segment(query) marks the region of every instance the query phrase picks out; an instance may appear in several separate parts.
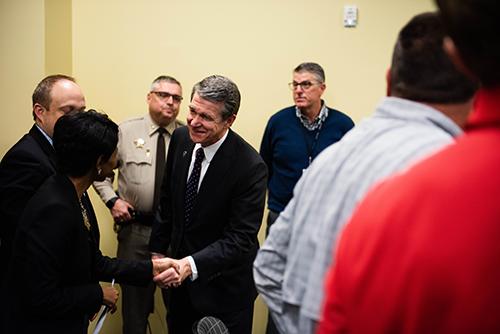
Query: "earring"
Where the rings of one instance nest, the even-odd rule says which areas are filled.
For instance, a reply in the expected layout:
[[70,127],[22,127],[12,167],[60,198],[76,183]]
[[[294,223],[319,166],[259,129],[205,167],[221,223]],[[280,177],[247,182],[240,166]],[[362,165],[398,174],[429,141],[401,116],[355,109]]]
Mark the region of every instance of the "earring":
[[101,168],[98,168],[97,173],[98,176],[101,176],[102,170]]

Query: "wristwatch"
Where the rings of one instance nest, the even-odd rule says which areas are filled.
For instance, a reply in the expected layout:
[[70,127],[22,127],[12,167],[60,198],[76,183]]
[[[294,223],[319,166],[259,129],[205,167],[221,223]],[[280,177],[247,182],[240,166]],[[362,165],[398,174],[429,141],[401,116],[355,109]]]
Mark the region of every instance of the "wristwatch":
[[106,207],[109,207],[107,208],[112,209],[114,207],[115,203],[119,198],[120,197],[116,196],[112,198],[105,203]]

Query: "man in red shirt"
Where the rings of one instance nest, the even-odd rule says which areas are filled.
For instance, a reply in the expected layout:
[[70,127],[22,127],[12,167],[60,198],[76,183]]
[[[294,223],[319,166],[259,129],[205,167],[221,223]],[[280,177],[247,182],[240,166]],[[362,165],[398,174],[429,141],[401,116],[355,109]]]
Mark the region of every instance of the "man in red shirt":
[[335,265],[331,268],[326,281],[327,294],[318,333],[500,333],[500,224],[500,57],[500,2],[493,0],[437,0],[441,16],[450,36],[443,44],[451,58],[467,73],[481,82],[482,86],[476,98],[475,110],[470,120],[466,135],[455,144],[415,166],[406,173],[392,178],[373,190],[358,208],[344,232],[337,250]]

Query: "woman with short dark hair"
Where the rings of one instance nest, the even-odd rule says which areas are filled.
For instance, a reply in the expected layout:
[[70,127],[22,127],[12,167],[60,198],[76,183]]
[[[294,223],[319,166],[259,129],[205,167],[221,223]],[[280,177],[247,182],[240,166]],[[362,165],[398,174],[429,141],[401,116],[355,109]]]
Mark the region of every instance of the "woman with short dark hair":
[[96,219],[91,204],[83,205],[82,197],[93,181],[102,180],[113,173],[116,163],[116,147],[118,139],[118,126],[105,115],[92,111],[76,112],[62,116],[55,125],[53,139],[59,167],[58,173],[47,179],[28,203],[24,211],[14,244],[12,264],[8,276],[9,316],[7,320],[7,333],[86,333],[89,321],[103,303],[114,310],[119,293],[111,286],[101,287],[99,281],[110,281],[115,278],[117,282],[144,286],[152,280],[153,274],[172,266],[173,262],[169,258],[159,262],[144,261],[140,262],[112,259],[102,255],[99,249],[99,233],[97,225],[90,223]]

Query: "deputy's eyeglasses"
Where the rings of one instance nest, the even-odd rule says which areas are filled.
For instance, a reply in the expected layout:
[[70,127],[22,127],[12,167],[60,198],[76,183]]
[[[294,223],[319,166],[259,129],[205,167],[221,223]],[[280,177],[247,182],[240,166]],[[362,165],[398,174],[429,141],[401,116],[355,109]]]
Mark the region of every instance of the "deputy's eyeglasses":
[[288,84],[290,89],[293,91],[299,87],[301,87],[301,89],[305,91],[309,89],[314,85],[319,83],[317,83],[309,81],[297,82],[293,81]]
[[157,91],[151,91],[151,93],[153,93],[158,96],[161,100],[165,101],[172,97],[172,98],[175,102],[180,103],[183,99],[183,97],[175,94],[167,93],[169,92]]

